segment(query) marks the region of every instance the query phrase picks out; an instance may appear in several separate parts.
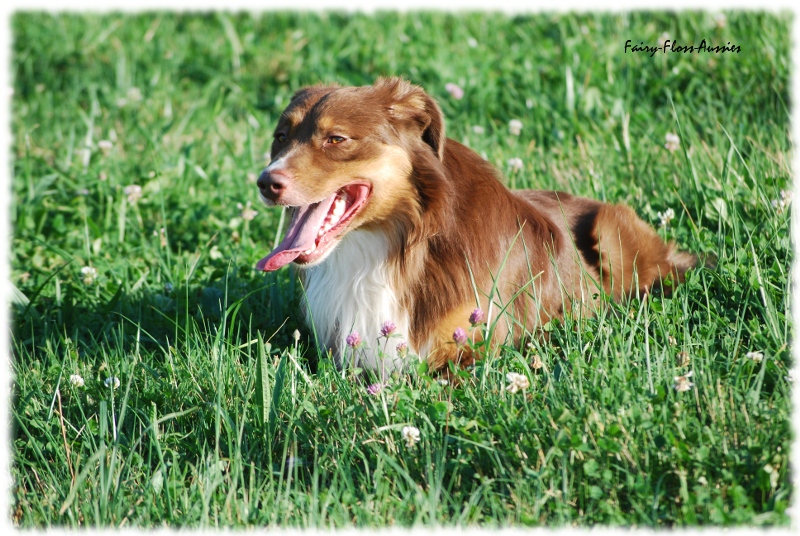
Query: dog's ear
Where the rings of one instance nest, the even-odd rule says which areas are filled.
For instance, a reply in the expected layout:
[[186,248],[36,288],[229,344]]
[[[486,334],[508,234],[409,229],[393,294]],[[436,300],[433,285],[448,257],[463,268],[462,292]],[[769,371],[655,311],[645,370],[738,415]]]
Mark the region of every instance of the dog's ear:
[[397,77],[378,79],[373,87],[380,96],[382,101],[388,103],[388,111],[392,117],[402,121],[411,121],[420,127],[422,140],[431,146],[438,158],[442,160],[444,156],[445,134],[443,113],[437,103],[423,89]]

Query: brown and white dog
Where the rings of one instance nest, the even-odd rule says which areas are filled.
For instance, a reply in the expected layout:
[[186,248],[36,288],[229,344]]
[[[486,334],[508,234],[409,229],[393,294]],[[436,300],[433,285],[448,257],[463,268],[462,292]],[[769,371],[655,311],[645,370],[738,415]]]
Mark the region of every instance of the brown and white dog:
[[257,180],[263,202],[290,208],[291,221],[282,243],[256,266],[270,272],[292,262],[298,264],[307,300],[306,317],[321,344],[331,349],[338,365],[347,356],[346,336],[356,330],[368,347],[359,353],[359,366],[387,373],[404,365],[393,343],[378,342],[382,323],[390,319],[407,341],[409,350],[438,370],[452,360],[468,366],[474,357],[457,349],[452,337],[457,327],[469,328],[468,317],[475,306],[494,313],[493,343],[535,332],[546,321],[577,309],[590,313],[602,290],[615,299],[645,294],[669,277],[678,283],[698,259],[667,244],[630,209],[551,191],[510,191],[500,182],[497,171],[484,159],[458,142],[446,138],[442,113],[435,101],[420,88],[396,77],[362,87],[314,86],[298,91],[278,121],[271,150],[272,161]]

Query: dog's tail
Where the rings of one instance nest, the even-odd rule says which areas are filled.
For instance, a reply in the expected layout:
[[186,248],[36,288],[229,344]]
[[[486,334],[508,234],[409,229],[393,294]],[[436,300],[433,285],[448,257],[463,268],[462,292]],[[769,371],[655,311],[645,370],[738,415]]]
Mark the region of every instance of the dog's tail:
[[646,294],[659,287],[665,295],[669,295],[676,285],[683,282],[688,271],[698,266],[700,259],[695,254],[679,250],[675,242],[665,243],[652,227],[639,218],[631,208],[624,205],[601,205],[597,213],[595,227],[598,249],[600,253],[603,282],[607,292],[617,298],[625,296]]

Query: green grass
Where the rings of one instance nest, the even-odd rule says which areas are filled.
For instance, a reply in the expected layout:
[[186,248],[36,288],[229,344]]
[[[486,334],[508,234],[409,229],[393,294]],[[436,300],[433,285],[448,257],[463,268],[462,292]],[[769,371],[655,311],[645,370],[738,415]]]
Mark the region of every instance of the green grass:
[[[708,12],[528,15],[414,13],[367,16],[332,13],[178,14],[162,13],[98,15],[18,13],[12,18],[13,130],[12,282],[19,291],[12,312],[12,519],[19,527],[244,527],[619,525],[657,527],[697,525],[787,525],[793,489],[789,479],[790,423],[789,209],[772,206],[791,185],[789,126],[789,27],[787,14],[729,12],[723,26]],[[509,349],[478,364],[459,389],[442,386],[421,369],[396,378],[377,396],[367,395],[364,380],[337,371],[313,348],[313,336],[299,318],[300,289],[287,270],[265,275],[253,269],[275,242],[280,213],[260,206],[255,220],[245,221],[237,204],[256,203],[255,174],[263,167],[275,121],[295,89],[321,81],[366,85],[380,75],[403,75],[435,95],[446,114],[448,133],[496,163],[513,187],[552,188],[630,205],[646,220],[658,226],[658,213],[672,207],[677,217],[658,232],[687,249],[718,258],[717,268],[695,270],[673,296],[614,305],[595,318],[550,325],[550,341]],[[654,45],[663,32],[685,43],[739,44],[740,54],[623,54],[626,39]],[[511,395],[504,376],[513,370],[530,378],[530,389]],[[422,442],[409,449],[400,436],[405,425],[419,427]],[[692,371],[693,388],[683,393],[673,389],[675,378]],[[466,96],[456,101],[444,91],[447,81],[462,85]],[[681,136],[679,151],[664,149],[667,132]],[[141,185],[142,198],[130,203],[124,189]],[[525,124],[518,138],[507,131],[511,118]],[[111,375],[122,382],[116,391],[103,385]],[[69,383],[73,373],[85,378],[84,388]],[[87,265],[98,271],[94,281],[84,281]],[[764,353],[760,363],[745,356],[753,350]],[[511,158],[522,158],[522,170],[512,169]],[[531,367],[536,354],[545,366]]]

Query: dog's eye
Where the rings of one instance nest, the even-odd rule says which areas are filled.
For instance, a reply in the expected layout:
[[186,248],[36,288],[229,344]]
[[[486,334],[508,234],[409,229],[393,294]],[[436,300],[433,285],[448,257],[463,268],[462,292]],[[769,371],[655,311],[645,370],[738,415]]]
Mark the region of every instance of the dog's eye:
[[333,135],[335,136],[330,136],[327,141],[331,144],[338,144],[343,142],[346,141],[346,137],[339,136]]
[[275,140],[280,143],[284,143],[285,142],[287,138],[286,134],[282,133],[278,133],[276,134],[275,135]]

